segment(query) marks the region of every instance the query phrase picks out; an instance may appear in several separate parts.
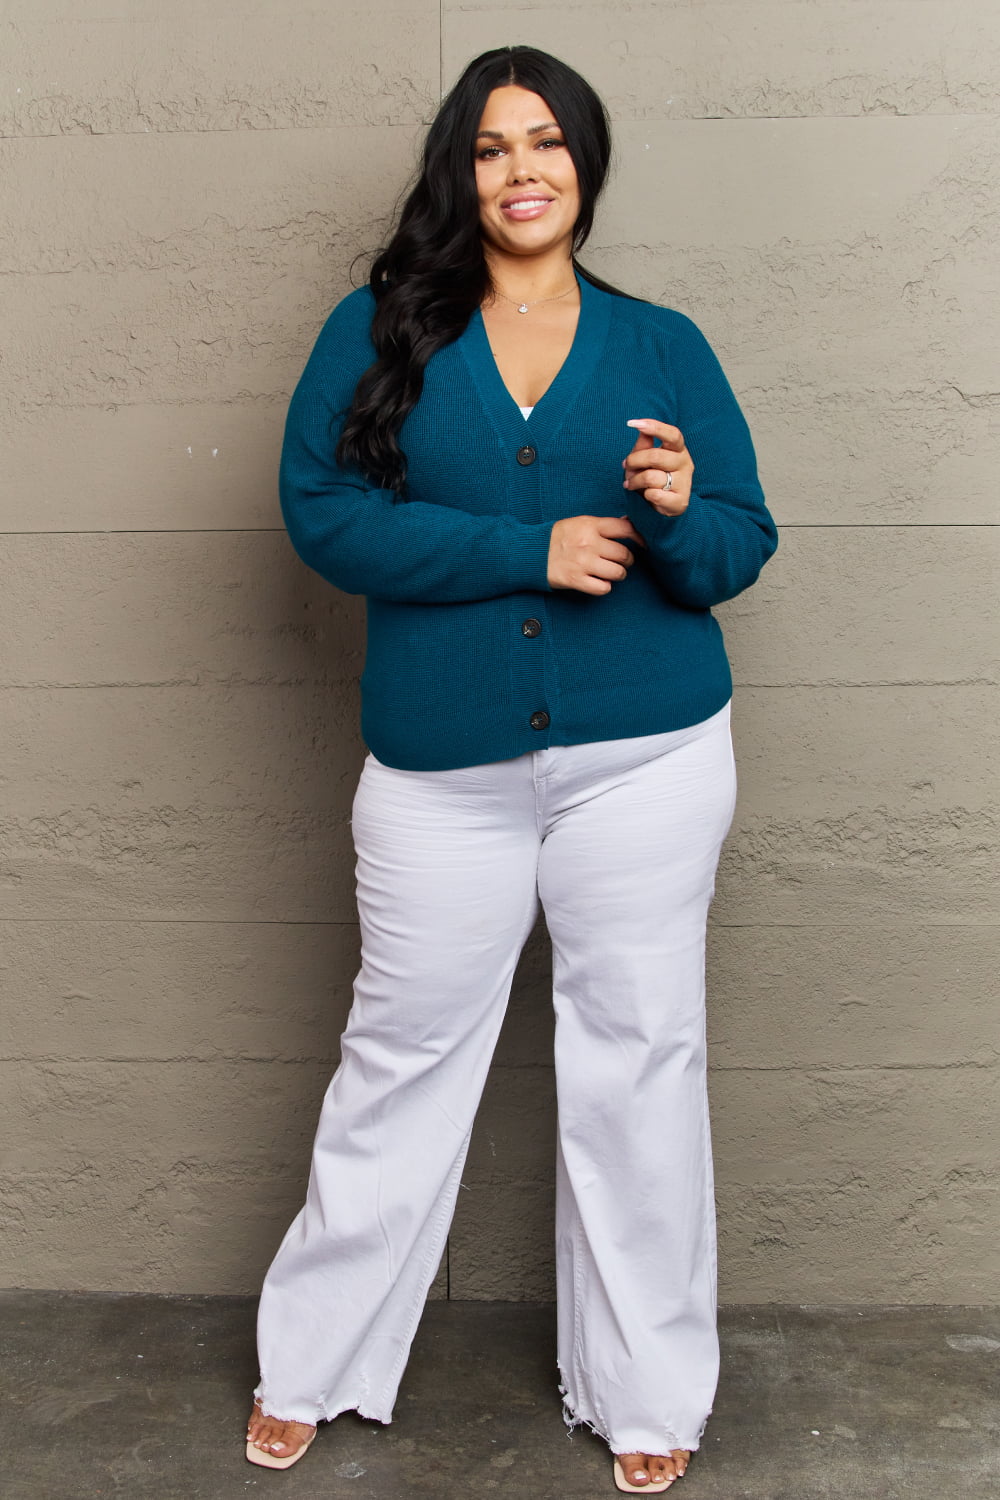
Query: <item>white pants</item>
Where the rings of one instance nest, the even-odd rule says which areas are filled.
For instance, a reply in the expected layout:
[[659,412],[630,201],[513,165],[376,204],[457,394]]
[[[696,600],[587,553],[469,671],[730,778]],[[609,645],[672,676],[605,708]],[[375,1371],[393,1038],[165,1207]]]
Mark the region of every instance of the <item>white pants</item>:
[[735,786],[727,707],[702,725],[667,734],[543,750],[511,761],[446,772],[405,772],[366,761],[353,810],[363,957],[337,1072],[322,1106],[305,1206],[289,1229],[266,1278],[259,1311],[260,1395],[265,1413],[312,1424],[348,1409],[387,1423],[427,1291],[442,1257],[472,1127],[518,959],[542,902],[553,947],[559,1128],[557,1174],[558,1354],[568,1421],[590,1424],[617,1453],[696,1449],[714,1397],[718,1368],[714,1204],[705,1071],[704,938],[719,851],[733,814]]

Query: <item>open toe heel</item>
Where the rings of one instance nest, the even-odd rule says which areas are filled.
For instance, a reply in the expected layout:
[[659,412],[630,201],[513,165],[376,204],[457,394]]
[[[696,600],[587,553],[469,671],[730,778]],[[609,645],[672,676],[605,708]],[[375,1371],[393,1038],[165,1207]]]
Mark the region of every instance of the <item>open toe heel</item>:
[[630,1483],[626,1478],[620,1462],[616,1457],[614,1464],[614,1477],[616,1486],[620,1491],[639,1494],[661,1494],[674,1483],[677,1476],[648,1482],[641,1486]]
[[315,1432],[292,1453],[281,1457],[254,1446],[252,1442],[248,1440],[246,1446],[246,1457],[251,1463],[264,1467],[275,1469],[286,1469],[290,1467],[303,1457],[315,1438]]

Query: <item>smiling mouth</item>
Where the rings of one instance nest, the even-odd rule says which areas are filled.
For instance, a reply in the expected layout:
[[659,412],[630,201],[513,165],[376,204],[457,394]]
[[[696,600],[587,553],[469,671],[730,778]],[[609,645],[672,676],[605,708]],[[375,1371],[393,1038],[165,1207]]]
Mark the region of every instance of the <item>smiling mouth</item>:
[[525,198],[501,205],[501,210],[507,217],[517,220],[526,220],[536,218],[545,212],[552,203],[552,199],[537,197],[539,198]]

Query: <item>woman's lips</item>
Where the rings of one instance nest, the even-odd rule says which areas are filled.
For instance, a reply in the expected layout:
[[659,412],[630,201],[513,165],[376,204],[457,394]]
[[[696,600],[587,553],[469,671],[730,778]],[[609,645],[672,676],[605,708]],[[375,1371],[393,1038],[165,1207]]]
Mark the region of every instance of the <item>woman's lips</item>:
[[536,219],[545,213],[553,200],[545,198],[528,198],[501,205],[502,211],[505,216],[515,221],[524,221]]

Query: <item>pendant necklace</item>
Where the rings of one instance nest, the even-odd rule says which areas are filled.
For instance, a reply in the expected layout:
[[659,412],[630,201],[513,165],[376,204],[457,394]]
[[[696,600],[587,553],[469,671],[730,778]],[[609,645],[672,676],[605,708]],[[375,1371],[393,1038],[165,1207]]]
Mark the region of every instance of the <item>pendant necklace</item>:
[[554,296],[536,300],[531,302],[521,301],[511,298],[494,285],[492,291],[515,307],[518,313],[526,314],[531,307],[562,299],[577,289],[577,282],[562,293]]

